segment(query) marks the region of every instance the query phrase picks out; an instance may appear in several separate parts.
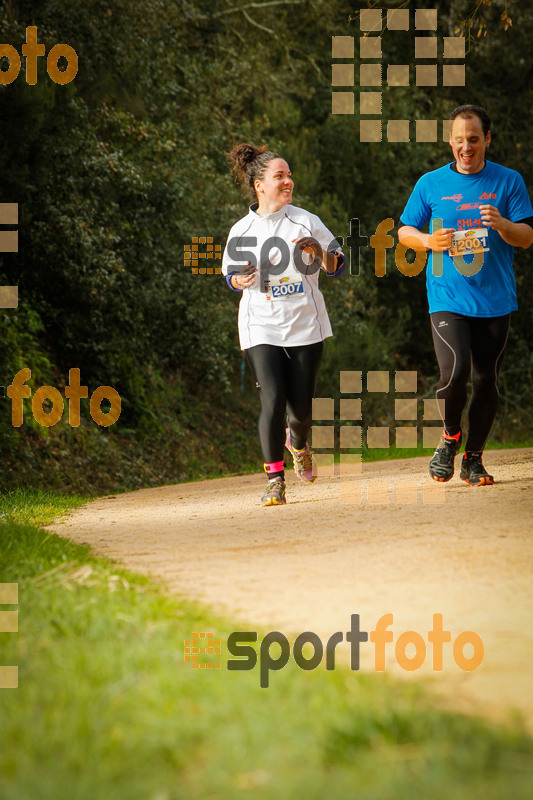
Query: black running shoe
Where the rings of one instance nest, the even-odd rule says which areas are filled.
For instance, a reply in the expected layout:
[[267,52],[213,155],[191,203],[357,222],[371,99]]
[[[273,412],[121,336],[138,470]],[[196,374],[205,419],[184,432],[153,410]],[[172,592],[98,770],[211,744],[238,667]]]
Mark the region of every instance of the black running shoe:
[[489,475],[485,469],[482,462],[482,457],[483,451],[471,451],[464,454],[461,466],[460,478],[471,486],[475,486],[494,485],[494,480],[493,476]]
[[454,459],[460,447],[462,436],[460,432],[457,438],[449,438],[443,433],[438,446],[429,464],[429,474],[435,481],[442,482],[447,482],[454,476]]

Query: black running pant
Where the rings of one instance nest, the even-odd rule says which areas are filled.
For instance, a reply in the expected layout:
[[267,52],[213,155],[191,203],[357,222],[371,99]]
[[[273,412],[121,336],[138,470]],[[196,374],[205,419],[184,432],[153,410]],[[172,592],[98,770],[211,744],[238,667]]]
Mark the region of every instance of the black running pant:
[[472,378],[472,392],[468,409],[468,438],[464,449],[470,451],[481,451],[484,447],[497,412],[499,394],[497,386],[498,375],[507,341],[511,315],[491,318],[476,318],[445,311],[431,314],[432,335],[436,354],[440,369],[440,378],[436,394],[437,398],[445,400],[444,425],[446,433],[451,436],[457,434],[461,428],[461,416],[467,400],[467,381]]
[[317,377],[323,350],[323,341],[314,344],[294,347],[284,347],[262,344],[244,350],[259,392],[261,406],[258,427],[261,446],[265,463],[282,462],[284,453],[286,418],[287,413],[293,446],[299,449],[304,448],[312,423],[312,401],[315,391]]

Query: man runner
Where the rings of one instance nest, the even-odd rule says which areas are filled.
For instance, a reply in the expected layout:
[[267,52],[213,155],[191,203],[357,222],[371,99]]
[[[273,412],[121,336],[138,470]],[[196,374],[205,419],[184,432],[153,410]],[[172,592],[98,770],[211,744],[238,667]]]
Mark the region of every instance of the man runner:
[[[449,141],[455,162],[423,175],[418,181],[401,216],[398,233],[400,242],[410,248],[430,250],[427,271],[427,289],[434,346],[440,369],[440,378],[436,394],[438,400],[444,400],[443,434],[429,466],[430,476],[437,481],[449,481],[454,473],[454,460],[462,441],[461,418],[467,399],[467,380],[472,378],[472,393],[468,409],[468,434],[459,478],[474,486],[491,485],[495,479],[485,471],[482,461],[483,450],[496,414],[499,397],[497,379],[508,335],[511,312],[517,309],[516,288],[513,267],[513,247],[529,248],[533,241],[533,211],[523,178],[518,172],[485,159],[485,152],[491,141],[490,118],[482,107],[462,104],[449,115],[452,123]],[[431,233],[422,233],[421,228],[431,220]]]

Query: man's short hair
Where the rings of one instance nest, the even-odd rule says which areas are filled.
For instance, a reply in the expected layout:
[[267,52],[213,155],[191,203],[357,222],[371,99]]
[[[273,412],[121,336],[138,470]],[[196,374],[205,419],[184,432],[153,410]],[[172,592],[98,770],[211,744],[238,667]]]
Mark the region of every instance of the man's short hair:
[[470,104],[466,104],[458,107],[453,110],[450,115],[450,120],[452,124],[456,117],[470,118],[473,116],[477,116],[481,122],[484,135],[485,137],[490,130],[491,124],[490,118],[485,109],[479,106]]

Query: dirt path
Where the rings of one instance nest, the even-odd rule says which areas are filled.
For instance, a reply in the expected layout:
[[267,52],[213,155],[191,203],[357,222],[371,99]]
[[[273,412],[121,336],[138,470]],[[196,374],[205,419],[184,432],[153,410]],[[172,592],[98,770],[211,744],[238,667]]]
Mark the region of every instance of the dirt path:
[[[253,475],[151,489],[93,501],[50,529],[75,541],[89,543],[95,552],[115,558],[131,569],[163,578],[174,592],[199,600],[243,623],[244,630],[281,630],[292,641],[295,634],[314,630],[325,642],[333,632],[349,630],[351,614],[359,613],[362,629],[372,631],[382,614],[393,613],[394,642],[386,645],[387,672],[405,677],[432,676],[434,687],[455,706],[499,715],[516,706],[533,725],[533,449],[488,452],[485,462],[499,482],[493,487],[471,488],[456,477],[444,487],[426,479],[427,459],[375,463],[362,466],[363,494],[354,493],[354,479],[326,477],[307,487],[289,473],[287,506],[262,509],[257,503],[264,485],[264,475]],[[444,644],[444,670],[433,673],[431,644],[424,664],[417,672],[406,672],[395,662],[395,642],[403,631],[417,631],[426,640],[432,626],[433,613],[441,613],[453,640],[463,631],[474,631],[484,640],[484,663],[472,672],[461,671],[454,661],[451,644]],[[362,669],[374,669],[374,644],[361,645]],[[337,648],[338,657],[349,657],[346,642]],[[468,644],[463,652],[467,658],[473,651]],[[414,645],[408,646],[407,655],[414,655]]]

